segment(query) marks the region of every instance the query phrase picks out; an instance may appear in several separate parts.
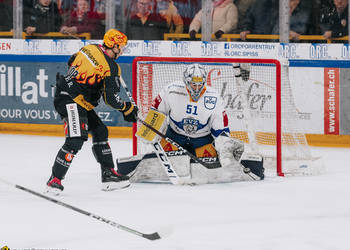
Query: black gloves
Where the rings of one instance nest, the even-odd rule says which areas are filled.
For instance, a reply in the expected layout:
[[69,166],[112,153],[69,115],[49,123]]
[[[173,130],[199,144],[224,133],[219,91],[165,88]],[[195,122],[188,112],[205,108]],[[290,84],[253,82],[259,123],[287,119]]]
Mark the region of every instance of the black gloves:
[[196,31],[195,30],[191,30],[189,34],[190,35],[190,39],[193,40],[197,39],[196,38],[195,35],[196,35]]
[[215,36],[217,40],[218,39],[225,33],[221,30],[217,30],[219,31],[215,32]]
[[135,106],[130,102],[125,102],[125,106],[124,107],[121,111],[123,113],[124,119],[125,121],[132,122],[136,122],[137,120],[137,116],[138,108]]

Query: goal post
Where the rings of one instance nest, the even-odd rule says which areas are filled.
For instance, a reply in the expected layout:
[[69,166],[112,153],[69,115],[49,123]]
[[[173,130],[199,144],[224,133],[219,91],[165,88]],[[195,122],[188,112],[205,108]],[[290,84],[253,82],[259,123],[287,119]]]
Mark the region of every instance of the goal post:
[[[313,159],[302,127],[298,124],[299,112],[295,105],[292,88],[288,76],[288,64],[275,59],[227,58],[195,58],[161,57],[135,57],[132,67],[133,77],[133,97],[139,108],[141,116],[146,116],[153,100],[164,86],[174,81],[183,81],[183,73],[186,66],[192,63],[201,63],[208,72],[207,83],[218,91],[225,103],[225,108],[229,118],[229,125],[232,136],[244,141],[246,148],[252,151],[257,151],[264,156],[265,166],[279,176],[301,174],[312,174],[311,165]],[[232,65],[235,63],[250,65],[250,76],[238,84]],[[133,128],[133,154],[143,154],[149,151],[146,144],[134,135],[140,123],[134,123]],[[248,100],[245,106],[244,99]]]

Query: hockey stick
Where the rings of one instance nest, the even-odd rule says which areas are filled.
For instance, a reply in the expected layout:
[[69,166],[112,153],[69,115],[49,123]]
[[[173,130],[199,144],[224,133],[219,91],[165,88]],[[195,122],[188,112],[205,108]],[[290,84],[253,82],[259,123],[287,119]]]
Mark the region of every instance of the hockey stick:
[[[152,145],[161,164],[163,168],[168,176],[171,183],[175,185],[181,183],[180,178],[177,174],[175,170],[165,152],[163,148],[159,143],[160,142],[154,142],[156,143],[152,143]],[[136,107],[137,107],[136,103],[133,98],[131,93],[122,77],[120,75],[120,80],[123,87],[131,103]],[[139,119],[138,116],[137,119]]]
[[20,185],[11,183],[0,178],[0,181],[8,185],[29,193],[49,201],[67,208],[95,219],[108,224],[119,229],[123,230],[141,237],[145,238],[149,240],[154,240],[161,239],[161,238],[158,232],[156,232],[149,234],[142,233],[133,229],[130,228],[122,225],[110,220],[100,216],[92,213],[73,206],[63,202],[37,192],[28,188],[24,187]]

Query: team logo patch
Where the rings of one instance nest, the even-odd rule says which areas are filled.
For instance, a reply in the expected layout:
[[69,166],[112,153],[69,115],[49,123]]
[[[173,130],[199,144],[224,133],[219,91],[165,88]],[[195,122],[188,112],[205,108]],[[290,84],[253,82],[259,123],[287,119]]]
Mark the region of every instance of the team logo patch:
[[216,105],[217,101],[217,97],[209,96],[205,96],[204,99],[204,104],[205,108],[209,109],[210,110],[214,109]]
[[73,154],[68,153],[65,155],[65,159],[67,162],[71,162],[73,160],[74,156]]
[[199,121],[192,118],[186,118],[184,119],[183,120],[183,128],[186,133],[190,135],[196,133],[196,132],[198,129],[198,127]]

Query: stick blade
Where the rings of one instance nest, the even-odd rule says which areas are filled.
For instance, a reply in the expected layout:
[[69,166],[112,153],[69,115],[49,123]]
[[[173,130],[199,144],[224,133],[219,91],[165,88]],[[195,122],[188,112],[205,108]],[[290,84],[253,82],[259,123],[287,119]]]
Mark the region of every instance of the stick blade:
[[142,237],[143,237],[150,240],[156,240],[161,239],[160,234],[159,236],[158,232],[154,232],[156,233],[148,234],[143,234]]

